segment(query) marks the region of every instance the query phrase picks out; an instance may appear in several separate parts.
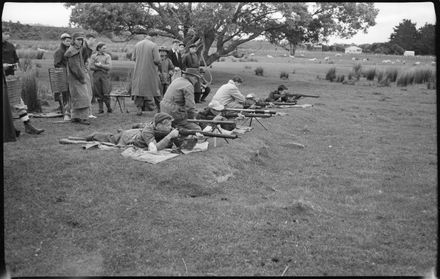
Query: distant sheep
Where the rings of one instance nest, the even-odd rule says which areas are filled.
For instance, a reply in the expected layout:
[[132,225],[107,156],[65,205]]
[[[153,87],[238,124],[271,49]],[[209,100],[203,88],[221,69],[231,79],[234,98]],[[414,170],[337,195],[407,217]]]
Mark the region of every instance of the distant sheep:
[[266,56],[269,58],[273,58],[273,56],[269,55]]
[[312,61],[315,62],[319,60],[316,58],[311,58],[313,59],[309,59],[309,61]]

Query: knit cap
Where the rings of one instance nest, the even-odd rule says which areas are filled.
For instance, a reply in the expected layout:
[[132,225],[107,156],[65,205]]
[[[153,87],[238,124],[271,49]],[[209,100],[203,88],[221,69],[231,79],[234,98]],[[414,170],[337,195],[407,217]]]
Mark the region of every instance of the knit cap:
[[154,125],[156,125],[167,119],[172,120],[173,120],[172,116],[168,114],[163,112],[158,112],[160,113],[156,113],[154,117]]

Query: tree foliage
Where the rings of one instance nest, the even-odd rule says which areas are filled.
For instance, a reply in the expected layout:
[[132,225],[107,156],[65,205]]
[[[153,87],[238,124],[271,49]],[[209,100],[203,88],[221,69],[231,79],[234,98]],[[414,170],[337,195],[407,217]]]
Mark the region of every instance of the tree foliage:
[[394,27],[393,32],[390,36],[390,43],[398,45],[405,50],[411,50],[415,51],[417,55],[435,54],[435,26],[431,24],[426,24],[419,29],[416,28],[416,24],[411,22],[411,20],[405,19],[398,25]]
[[[281,3],[277,2],[264,3],[260,2],[221,2],[191,3],[176,2],[170,3],[144,2],[140,3],[129,2],[125,3],[68,3],[64,5],[72,8],[70,21],[77,26],[88,29],[94,30],[111,38],[115,36],[128,38],[137,34],[145,34],[152,30],[157,31],[160,35],[181,40],[187,44],[196,43],[208,65],[215,61],[220,57],[230,55],[239,45],[264,35],[273,43],[291,49],[301,42],[312,42],[325,41],[329,35],[338,35],[344,37],[351,37],[359,31],[365,31],[371,26],[375,25],[375,18],[378,12],[372,3],[318,3],[312,6],[306,3],[292,2]],[[215,48],[215,52],[209,53],[211,47]]]

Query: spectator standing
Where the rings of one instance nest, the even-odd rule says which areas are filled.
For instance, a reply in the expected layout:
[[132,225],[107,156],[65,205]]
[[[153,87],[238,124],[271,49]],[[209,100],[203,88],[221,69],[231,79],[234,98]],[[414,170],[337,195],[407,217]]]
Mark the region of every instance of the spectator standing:
[[75,33],[72,37],[73,40],[71,45],[64,55],[67,57],[67,72],[69,89],[71,96],[71,122],[89,125],[90,123],[87,118],[88,118],[90,110],[91,96],[89,92],[89,84],[88,86],[89,75],[84,62],[83,53],[83,47],[84,35],[81,33]]
[[[71,44],[71,37],[68,33],[64,33],[60,36],[61,42],[59,48],[55,51],[54,56],[54,68],[67,68],[67,59],[64,55],[67,50]],[[65,108],[60,110],[64,112],[64,120],[70,120],[70,105],[69,103],[70,95],[68,90],[60,93],[58,91],[55,96],[55,101],[57,101],[61,104],[59,106]],[[62,93],[62,102],[60,96]]]
[[[199,69],[200,67],[200,59],[197,53],[197,45],[192,43],[189,47],[189,52],[182,57],[182,70],[186,70],[188,68],[195,68]],[[199,80],[194,86],[194,91],[195,103],[200,103],[200,98],[202,94],[201,85]]]
[[89,69],[89,61],[93,53],[93,49],[95,45],[96,39],[95,35],[89,33],[85,35],[85,38],[82,53],[87,72],[88,72],[88,77],[86,77],[86,79],[88,86],[91,101],[90,106],[89,118],[97,118],[93,114],[92,110],[93,108],[92,104],[96,103],[94,96],[93,97],[92,80],[93,78]]
[[135,45],[132,57],[135,63],[132,79],[132,95],[136,99],[134,99],[137,110],[137,115],[141,115],[144,108],[149,111],[154,111],[157,105],[158,113],[160,110],[160,99],[158,66],[161,62],[157,44],[151,41],[151,37],[156,34],[151,33]]
[[167,113],[173,117],[173,126],[176,128],[181,128],[193,130],[201,130],[200,126],[194,123],[187,122],[187,119],[194,119],[196,114],[194,98],[194,85],[200,78],[198,69],[192,68],[187,68],[187,71],[182,71],[183,75],[172,82],[169,86],[160,104],[161,108],[161,111]]
[[91,56],[90,61],[90,70],[92,71],[93,81],[92,88],[94,97],[97,98],[99,106],[99,113],[104,113],[104,102],[106,106],[108,114],[112,112],[110,101],[110,93],[112,89],[112,86],[109,73],[111,69],[112,65],[111,57],[109,54],[105,53],[106,49],[106,45],[101,42],[97,44],[96,49],[97,52]]
[[159,50],[161,61],[158,68],[159,72],[159,75],[161,83],[161,95],[163,96],[165,93],[168,87],[171,82],[171,77],[173,76],[174,72],[174,66],[172,62],[168,57],[168,51],[163,45]]
[[174,66],[175,67],[181,69],[182,54],[179,49],[180,40],[174,40],[172,43],[172,47],[170,52],[169,54],[169,58],[170,58],[172,63]]
[[216,92],[211,101],[217,101],[225,107],[228,108],[243,108],[245,101],[245,97],[241,93],[238,88],[242,84],[243,80],[240,76],[234,76],[232,80],[230,80],[225,84],[220,87]]
[[[2,28],[2,56],[3,70],[5,78],[7,79],[7,76],[15,76],[15,70],[18,66],[19,60],[15,47],[13,44],[7,41],[10,37],[10,31]],[[19,118],[23,123],[25,127],[25,132],[31,134],[39,134],[45,131],[42,129],[38,129],[32,126],[27,111],[27,107],[20,96],[18,104],[14,104],[8,103],[12,108],[10,110],[16,112],[19,116]],[[5,90],[2,94],[6,94]],[[20,132],[16,132],[17,136]]]

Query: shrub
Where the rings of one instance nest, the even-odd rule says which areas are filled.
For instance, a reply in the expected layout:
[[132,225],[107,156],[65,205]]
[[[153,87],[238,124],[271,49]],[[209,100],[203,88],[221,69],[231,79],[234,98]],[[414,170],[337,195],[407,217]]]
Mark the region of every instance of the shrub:
[[243,68],[247,69],[251,69],[252,67],[248,65],[247,65]]
[[428,68],[418,68],[414,70],[414,83],[419,84],[420,84],[431,81],[434,75],[432,69]]
[[336,82],[344,82],[345,78],[345,75],[338,75],[336,79]]
[[289,79],[289,74],[287,72],[283,71],[280,73],[280,79],[285,79],[283,80],[288,79]]
[[260,66],[255,69],[255,74],[258,76],[263,76],[264,72],[264,69]]
[[405,86],[410,85],[414,83],[419,84],[432,81],[435,77],[435,73],[429,68],[424,67],[426,68],[411,68],[404,71],[397,77],[396,84],[399,86]]
[[377,70],[376,73],[377,80],[379,83],[386,77],[385,72],[384,70]]
[[387,68],[385,72],[386,78],[388,78],[390,82],[395,82],[397,78],[398,73],[398,69],[394,68]]
[[360,76],[361,74],[362,65],[359,63],[357,64],[356,64],[353,66],[353,70],[355,74]]
[[22,79],[22,93],[21,93],[23,101],[27,106],[28,108],[28,112],[40,112],[42,111],[40,102],[38,99],[38,85],[36,73],[36,70],[29,69],[28,71],[23,74]]
[[327,71],[327,73],[325,79],[330,81],[333,82],[336,78],[336,69],[337,68],[333,67],[331,68]]
[[376,69],[374,68],[369,68],[365,70],[364,70],[363,74],[365,75],[366,79],[371,81],[372,79],[373,81],[376,74]]

